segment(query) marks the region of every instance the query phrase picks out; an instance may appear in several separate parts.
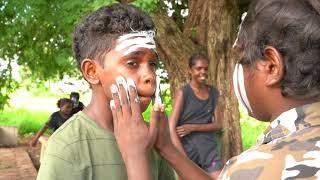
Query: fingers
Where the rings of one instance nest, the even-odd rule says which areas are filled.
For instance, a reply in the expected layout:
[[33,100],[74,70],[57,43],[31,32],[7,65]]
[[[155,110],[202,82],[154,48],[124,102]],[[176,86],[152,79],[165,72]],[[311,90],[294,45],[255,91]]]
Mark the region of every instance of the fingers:
[[186,132],[183,126],[178,126],[176,129],[176,131],[179,137],[184,137],[186,134]]
[[114,99],[113,101],[112,99],[110,102],[110,106],[112,113],[113,118],[114,132],[117,133],[118,131],[118,120],[116,108]]
[[155,103],[152,108],[150,118],[150,124],[149,129],[151,136],[155,142],[155,140],[158,132],[158,126],[160,118],[159,113],[160,109],[160,105],[157,103]]
[[131,117],[131,109],[129,103],[128,91],[128,87],[126,82],[124,78],[122,76],[118,76],[116,79],[117,86],[119,91],[118,92],[120,103],[122,111],[122,116],[123,114],[124,119],[130,119],[127,117]]
[[113,100],[110,101],[110,106],[113,116],[114,125],[118,125],[118,119],[122,119],[123,115],[122,116],[121,102],[119,96],[118,89],[116,85],[112,84],[110,88],[112,94]]
[[128,88],[129,94],[130,103],[132,115],[132,116],[137,118],[134,119],[140,119],[137,117],[142,117],[141,116],[140,101],[139,98],[136,88],[136,86],[134,82],[131,78],[128,78],[127,81]]

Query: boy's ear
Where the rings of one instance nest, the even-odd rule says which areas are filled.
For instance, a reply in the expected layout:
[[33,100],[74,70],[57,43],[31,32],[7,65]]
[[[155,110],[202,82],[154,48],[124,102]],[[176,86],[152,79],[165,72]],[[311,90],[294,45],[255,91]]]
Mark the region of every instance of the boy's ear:
[[88,59],[84,59],[81,63],[81,70],[85,79],[91,84],[98,84],[100,82],[98,74],[98,69],[96,68],[99,68],[97,64],[94,60]]
[[272,86],[278,84],[283,79],[284,75],[284,64],[283,59],[281,55],[278,51],[278,50],[271,46],[267,46],[264,50],[264,59],[263,57],[264,70],[266,73],[267,77],[265,83],[268,86]]

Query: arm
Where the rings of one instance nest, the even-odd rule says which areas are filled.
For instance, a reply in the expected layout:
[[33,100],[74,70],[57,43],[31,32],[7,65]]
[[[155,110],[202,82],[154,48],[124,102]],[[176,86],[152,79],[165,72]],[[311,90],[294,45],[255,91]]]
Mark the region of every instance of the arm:
[[168,122],[165,113],[162,113],[165,111],[161,111],[160,114],[159,129],[159,133],[156,141],[155,146],[156,149],[163,158],[167,160],[170,165],[175,169],[181,179],[186,180],[195,180],[193,179],[202,180],[208,180],[212,179],[209,175],[200,168],[190,160],[175,147],[171,140],[168,126]]
[[194,131],[210,132],[211,131],[218,131],[222,129],[222,116],[221,109],[219,104],[216,105],[218,106],[216,106],[212,116],[212,122],[207,124],[187,124],[177,127],[177,132],[179,136],[180,137],[181,137],[185,136]]
[[178,90],[174,98],[173,105],[173,109],[169,122],[170,136],[173,143],[178,150],[185,155],[186,155],[182,145],[179,136],[178,138],[178,133],[176,129],[180,114],[181,114],[183,103],[183,94],[182,90]]
[[37,143],[39,139],[49,127],[47,123],[37,132],[37,133],[36,137],[30,142],[30,144],[32,147],[36,146]]
[[195,180],[193,179],[202,180],[210,180],[214,179],[190,160],[172,145],[168,145],[160,151],[160,155],[169,162],[170,165],[175,169],[181,179],[185,180]]

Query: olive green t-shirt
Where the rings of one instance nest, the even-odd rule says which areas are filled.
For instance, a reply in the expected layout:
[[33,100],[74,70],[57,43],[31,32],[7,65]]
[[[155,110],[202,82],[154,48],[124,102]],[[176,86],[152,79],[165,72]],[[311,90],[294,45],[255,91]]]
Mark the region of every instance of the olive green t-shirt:
[[[123,180],[128,179],[127,177],[126,168],[122,159],[121,154],[116,143],[115,138],[112,133],[105,130],[100,127],[83,112],[79,112],[72,117],[55,132],[49,139],[44,157],[41,162],[41,164],[37,178],[37,180]],[[150,154],[150,160],[152,175],[154,180],[173,180],[175,179],[173,170],[164,159],[162,159],[154,150]]]

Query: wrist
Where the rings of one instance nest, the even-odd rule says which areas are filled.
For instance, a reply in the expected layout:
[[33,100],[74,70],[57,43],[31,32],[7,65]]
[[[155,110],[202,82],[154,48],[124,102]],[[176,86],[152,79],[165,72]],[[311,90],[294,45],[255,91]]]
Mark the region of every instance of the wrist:
[[166,159],[167,159],[166,156],[167,158],[170,154],[171,156],[173,152],[177,151],[177,150],[173,144],[171,143],[170,143],[166,145],[161,147],[162,148],[158,148],[158,151],[160,155]]

